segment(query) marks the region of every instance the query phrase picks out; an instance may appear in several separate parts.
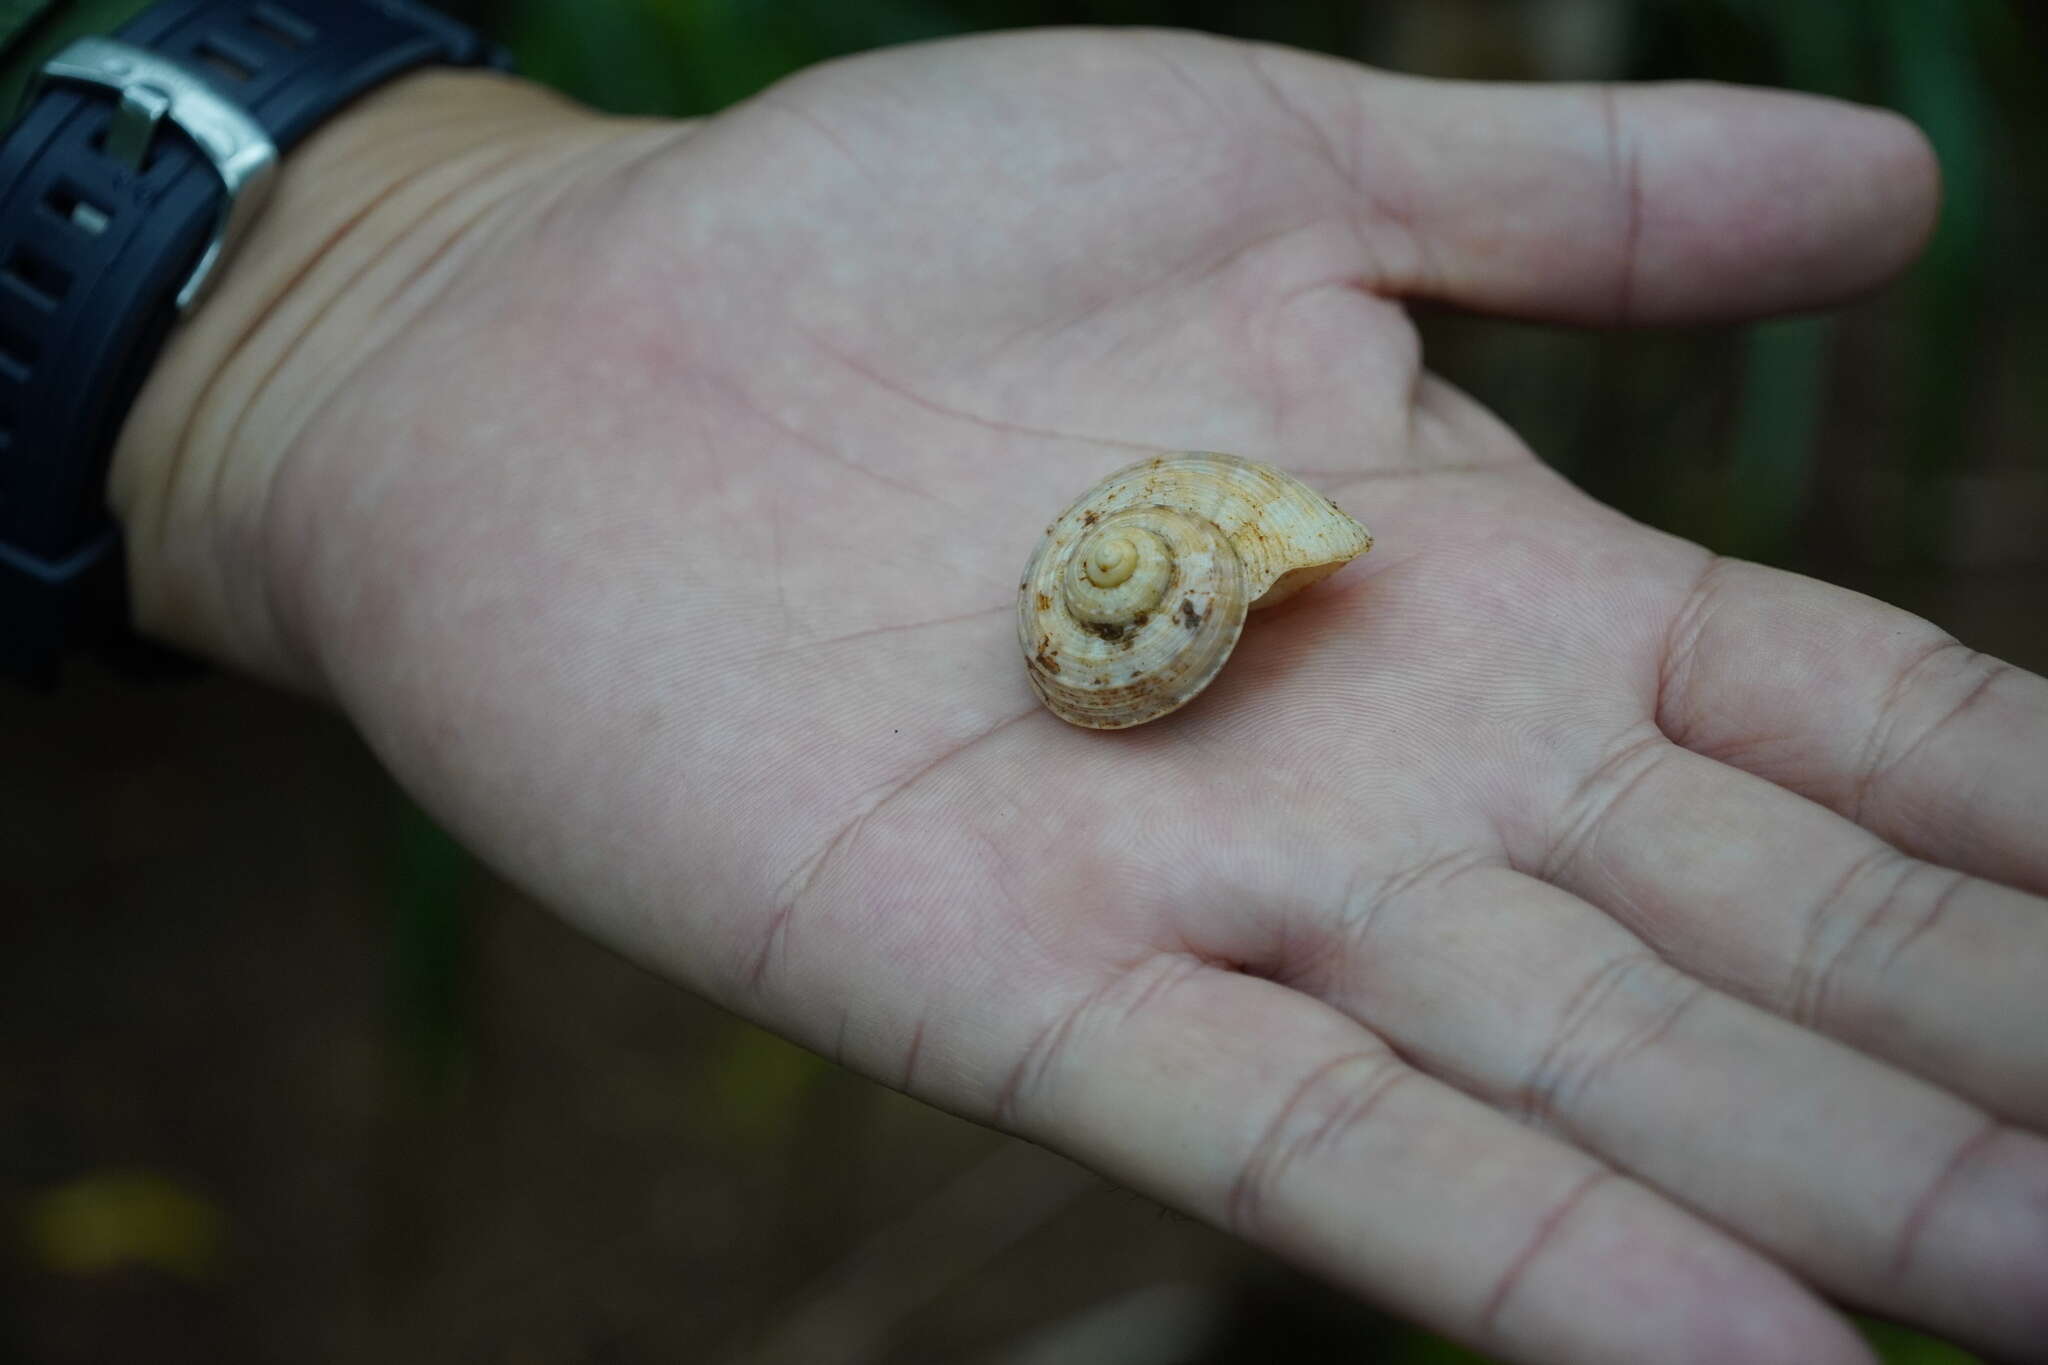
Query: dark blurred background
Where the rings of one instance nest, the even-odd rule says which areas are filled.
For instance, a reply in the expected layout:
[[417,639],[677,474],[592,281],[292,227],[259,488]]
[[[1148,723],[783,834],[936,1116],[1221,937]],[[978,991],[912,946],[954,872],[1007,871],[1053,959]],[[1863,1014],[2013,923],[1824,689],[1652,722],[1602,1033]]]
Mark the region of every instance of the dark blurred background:
[[[0,697],[0,1358],[25,1361],[712,1362],[716,1365],[1184,1365],[1256,1362],[1472,1360],[1051,1156],[926,1109],[689,998],[584,941],[480,870],[405,802],[335,718],[225,676],[137,690],[87,666],[54,698]],[[1264,0],[524,0],[449,5],[513,46],[525,71],[603,107],[632,112],[709,113],[816,59],[965,30],[1051,23],[1176,24],[1315,47],[1414,73],[1526,79],[1721,78],[1838,94],[1903,110],[1939,145],[1948,191],[1939,236],[1909,280],[1847,313],[1742,328],[1604,336],[1437,316],[1424,322],[1432,364],[1500,410],[1544,455],[1601,498],[1706,544],[1849,583],[1924,613],[1977,647],[2048,669],[2048,197],[2041,16],[2030,0]],[[1931,1365],[1969,1357],[1896,1328],[1865,1324],[1889,1361]]]

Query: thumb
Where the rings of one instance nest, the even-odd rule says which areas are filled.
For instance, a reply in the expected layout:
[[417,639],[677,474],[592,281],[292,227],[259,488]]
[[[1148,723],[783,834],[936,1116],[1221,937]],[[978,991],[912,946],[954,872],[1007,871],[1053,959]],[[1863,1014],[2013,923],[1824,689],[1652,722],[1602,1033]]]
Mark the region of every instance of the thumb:
[[1386,219],[1396,250],[1381,254],[1387,277],[1371,281],[1385,292],[1540,320],[1592,324],[1669,323],[1733,319],[1828,305],[1881,285],[1912,261],[1932,230],[1939,199],[1939,169],[1925,135],[1898,115],[1805,94],[1713,85],[1522,85],[1439,81],[1369,72],[1343,61],[1263,47],[1254,56],[1280,95],[1360,163],[1351,168],[1377,227]]

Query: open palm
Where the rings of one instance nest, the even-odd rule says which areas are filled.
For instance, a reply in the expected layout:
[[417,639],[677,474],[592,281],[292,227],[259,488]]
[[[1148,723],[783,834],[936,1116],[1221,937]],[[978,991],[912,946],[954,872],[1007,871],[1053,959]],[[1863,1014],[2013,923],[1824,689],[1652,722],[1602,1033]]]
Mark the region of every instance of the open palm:
[[[275,593],[308,661],[400,775],[479,850],[596,933],[752,1017],[941,1106],[1030,1136],[1488,1351],[1527,1361],[1856,1361],[1864,1350],[1815,1290],[2009,1354],[2048,1359],[2048,1141],[2048,906],[2048,689],[1865,597],[1714,556],[1601,508],[1545,469],[1501,424],[1424,370],[1403,297],[1582,323],[1730,317],[1824,302],[1882,279],[1916,248],[1934,192],[1922,143],[1894,120],[1812,100],[1734,91],[1451,87],[1188,34],[1019,35],[905,49],[813,70],[708,123],[632,139],[494,220],[304,426],[271,494],[268,528],[289,566]],[[1253,623],[1211,690],[1163,722],[1113,735],[1069,729],[1033,701],[1013,635],[1016,577],[1047,519],[1095,478],[1148,452],[1223,449],[1294,470],[1364,521],[1379,542],[1366,560]]]

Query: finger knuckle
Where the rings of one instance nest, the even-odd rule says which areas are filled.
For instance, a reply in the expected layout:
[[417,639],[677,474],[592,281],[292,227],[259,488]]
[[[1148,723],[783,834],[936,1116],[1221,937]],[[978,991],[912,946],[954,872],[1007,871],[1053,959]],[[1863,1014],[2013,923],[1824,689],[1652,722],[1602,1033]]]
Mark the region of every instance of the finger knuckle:
[[1673,968],[1646,948],[1621,954],[1594,971],[1567,1000],[1512,1099],[1515,1111],[1540,1123],[1569,1127],[1586,1097],[1599,1080],[1632,1057],[1655,1046],[1670,1034],[1680,1018],[1706,994],[1707,987]]
[[1895,674],[1879,700],[1876,716],[1857,762],[1849,814],[1860,823],[1873,804],[1891,799],[1903,774],[1911,771],[1911,760],[1941,733],[1976,713],[1993,694],[2011,666],[1944,636],[1919,650]]
[[1802,942],[1787,982],[1782,1012],[1802,1025],[1834,1031],[1847,1027],[1874,987],[1909,945],[1929,932],[1952,908],[1971,881],[1966,875],[1923,863],[1876,841],[1854,860],[1807,912]]
[[1388,1048],[1372,1048],[1347,1053],[1319,1065],[1288,1092],[1247,1153],[1225,1198],[1224,1223],[1228,1230],[1256,1241],[1274,1239],[1288,1205],[1287,1188],[1299,1170],[1317,1156],[1340,1152],[1354,1143],[1360,1131],[1372,1121],[1386,1095],[1410,1074]]
[[1006,1074],[992,1104],[993,1120],[1002,1127],[1017,1130],[1042,1120],[1050,1109],[1061,1078],[1095,1040],[1120,1028],[1125,1028],[1190,978],[1213,969],[1201,959],[1183,953],[1157,953],[1121,970],[1058,1011],[1028,1044]]

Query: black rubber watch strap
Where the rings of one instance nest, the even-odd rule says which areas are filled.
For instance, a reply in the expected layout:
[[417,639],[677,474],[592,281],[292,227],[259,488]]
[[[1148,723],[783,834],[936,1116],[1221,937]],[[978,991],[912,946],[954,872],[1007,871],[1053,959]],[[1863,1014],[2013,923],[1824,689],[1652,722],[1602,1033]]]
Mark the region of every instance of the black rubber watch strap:
[[[103,504],[110,449],[144,376],[177,318],[175,298],[214,234],[225,194],[221,173],[186,134],[167,120],[159,124],[140,169],[132,169],[105,146],[120,96],[111,90],[65,83],[45,85],[0,146],[0,672],[47,674],[60,647],[108,620],[119,593],[119,541]],[[341,106],[404,71],[430,64],[504,65],[499,53],[462,26],[419,6],[386,0],[164,0],[121,27],[117,39],[173,59],[251,116],[283,151]]]

